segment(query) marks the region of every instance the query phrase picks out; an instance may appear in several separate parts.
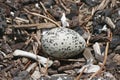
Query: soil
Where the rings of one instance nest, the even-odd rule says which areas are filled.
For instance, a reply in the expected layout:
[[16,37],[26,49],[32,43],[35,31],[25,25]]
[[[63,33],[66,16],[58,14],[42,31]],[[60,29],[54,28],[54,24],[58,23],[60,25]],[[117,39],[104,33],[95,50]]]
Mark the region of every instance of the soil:
[[[120,80],[120,1],[118,0],[0,0],[0,80],[86,80],[92,78],[91,80]],[[42,50],[41,43],[41,38],[44,33],[49,30],[56,27],[60,27],[64,25],[61,22],[61,17],[64,12],[67,19],[66,21],[70,24],[66,27],[76,31],[77,32],[86,40],[86,49],[84,49],[88,51],[83,51],[83,52],[76,56],[70,57],[72,58],[62,59],[58,59],[54,58],[49,55],[48,55]],[[44,66],[39,63],[40,62],[27,57],[21,56],[14,56],[13,54],[15,50],[21,50],[35,54],[44,57],[49,60],[53,60],[53,64],[49,67],[50,66]],[[94,73],[77,72],[83,67],[81,66],[83,66],[87,64],[90,56],[91,55],[94,60],[93,60],[92,64],[100,66],[101,69],[93,76]],[[94,47],[92,46],[98,43],[97,48],[92,48]],[[87,53],[86,56],[82,54],[83,53]],[[97,50],[98,52],[94,51]],[[99,53],[101,54],[96,54]]]

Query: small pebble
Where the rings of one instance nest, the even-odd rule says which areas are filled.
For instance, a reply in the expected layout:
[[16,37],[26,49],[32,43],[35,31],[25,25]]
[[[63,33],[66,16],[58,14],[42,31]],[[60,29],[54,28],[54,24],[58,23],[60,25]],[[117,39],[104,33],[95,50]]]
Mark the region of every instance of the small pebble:
[[55,60],[52,65],[53,68],[57,68],[61,65],[60,61],[56,60]]

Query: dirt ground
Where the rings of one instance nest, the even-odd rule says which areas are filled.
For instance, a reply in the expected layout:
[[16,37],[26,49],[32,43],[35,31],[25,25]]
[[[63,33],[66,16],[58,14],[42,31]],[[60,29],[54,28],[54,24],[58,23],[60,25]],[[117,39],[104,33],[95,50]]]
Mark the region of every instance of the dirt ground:
[[[0,80],[120,80],[120,0],[0,0]],[[64,26],[61,19],[63,16],[63,12],[65,15],[65,21],[70,25],[65,27],[73,30],[77,32],[85,39],[86,43],[86,47],[83,52],[78,55],[69,58],[63,59],[59,58],[55,58],[50,55],[46,54],[43,50],[41,44],[41,39],[45,32],[56,27]],[[94,65],[98,67],[89,67]],[[19,52],[15,52],[16,50],[21,51]],[[41,57],[45,58],[42,61]],[[50,65],[49,62],[53,62]],[[92,59],[94,61],[89,61]],[[86,64],[87,66],[83,68]]]

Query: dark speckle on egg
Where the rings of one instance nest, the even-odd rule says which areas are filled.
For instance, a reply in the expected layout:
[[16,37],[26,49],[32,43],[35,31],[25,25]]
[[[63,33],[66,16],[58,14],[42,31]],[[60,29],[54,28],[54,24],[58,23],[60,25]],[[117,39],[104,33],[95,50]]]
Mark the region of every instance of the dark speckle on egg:
[[73,30],[66,28],[60,27],[62,28],[56,28],[52,29],[43,35],[41,40],[42,46],[43,51],[47,53],[47,54],[56,58],[68,58],[76,55],[80,53],[84,50],[86,44],[84,39],[79,34]]
[[61,42],[61,46],[62,45],[65,43]]

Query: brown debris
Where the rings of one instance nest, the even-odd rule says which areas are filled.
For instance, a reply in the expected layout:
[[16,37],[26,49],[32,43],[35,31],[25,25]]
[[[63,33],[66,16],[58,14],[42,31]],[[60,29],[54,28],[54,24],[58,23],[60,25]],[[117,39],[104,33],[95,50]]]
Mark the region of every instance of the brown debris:
[[[113,79],[119,80],[120,68],[120,7],[120,1],[118,0],[0,0],[0,80],[30,80],[34,79],[43,80],[41,79],[48,80],[55,80],[59,79],[72,80],[77,80],[84,79],[82,80],[91,79],[89,80],[96,79]],[[81,53],[84,53],[73,57],[65,59],[56,59],[49,55],[48,55],[42,51],[41,40],[45,28],[46,31],[56,27],[62,27],[61,21],[60,21],[63,13],[65,13],[68,22],[70,26],[66,27],[74,30],[84,37],[86,41],[86,49]],[[40,64],[37,57],[35,59],[37,60],[35,60],[21,56],[13,56],[13,52],[18,49],[32,53],[39,56],[46,57],[44,58],[48,60],[47,61],[44,66]],[[98,65],[101,67],[99,71],[90,74],[84,73],[85,67],[82,72],[78,73],[77,71],[81,69],[82,67],[83,66],[87,64],[87,60],[91,59],[92,57],[93,61],[92,64]],[[96,43],[96,42],[100,44],[100,50],[102,54],[101,55],[96,54],[92,46]],[[53,63],[49,68],[49,66],[48,61],[52,59]],[[40,74],[38,78],[33,76],[36,72]],[[113,77],[111,77],[105,76],[108,74]],[[36,68],[38,68],[37,72]],[[25,54],[28,55],[30,54]]]

